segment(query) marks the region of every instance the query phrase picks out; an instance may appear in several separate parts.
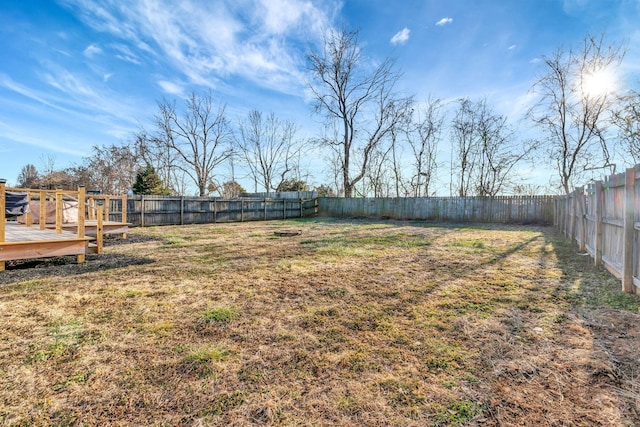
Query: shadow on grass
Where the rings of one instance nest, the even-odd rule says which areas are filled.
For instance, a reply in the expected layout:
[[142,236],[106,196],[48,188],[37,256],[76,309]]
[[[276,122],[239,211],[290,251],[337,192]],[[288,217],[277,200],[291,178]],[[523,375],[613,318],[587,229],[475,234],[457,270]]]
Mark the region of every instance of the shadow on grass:
[[150,264],[155,261],[149,258],[129,256],[120,254],[103,254],[99,255],[87,255],[84,263],[78,264],[75,256],[56,257],[50,258],[27,259],[18,261],[7,261],[6,270],[0,273],[0,285],[12,284],[21,281],[52,277],[57,276],[70,276],[88,273],[124,268],[129,266]]
[[139,234],[134,232],[132,233],[130,232],[127,236],[127,238],[123,238],[119,235],[106,235],[104,238],[104,246],[122,246],[140,243],[157,242],[162,242],[163,240],[161,236]]
[[619,310],[624,310],[636,314],[640,313],[640,295],[623,293],[621,281],[611,274],[602,266],[596,268],[592,257],[578,253],[578,247],[573,243],[554,230],[544,236],[547,242],[553,245],[554,252],[558,260],[557,266],[562,270],[562,281],[566,287],[561,290],[566,298],[574,305],[593,308],[608,307]]

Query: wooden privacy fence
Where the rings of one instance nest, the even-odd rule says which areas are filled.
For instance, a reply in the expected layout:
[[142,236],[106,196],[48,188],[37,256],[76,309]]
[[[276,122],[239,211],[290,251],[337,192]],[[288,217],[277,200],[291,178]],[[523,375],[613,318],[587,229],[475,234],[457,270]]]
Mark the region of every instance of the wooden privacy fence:
[[347,217],[364,217],[455,222],[500,223],[535,224],[552,224],[554,211],[554,196],[506,196],[502,197],[440,197],[418,198],[319,198],[318,214],[324,216]]
[[[133,195],[127,197],[125,207],[127,222],[134,226],[150,226],[196,224],[227,222],[236,222],[296,218],[314,216],[317,212],[317,199],[247,199],[228,199],[174,196]],[[110,218],[121,218],[123,207],[123,199],[112,199],[104,200]],[[94,197],[100,200],[100,195]]]
[[572,194],[556,198],[555,224],[565,235],[578,243],[581,251],[589,253],[597,265],[603,264],[613,274],[622,281],[622,289],[629,293],[637,293],[640,287],[638,239],[640,228],[640,187],[637,183],[640,178],[640,164],[623,173],[610,176],[604,181],[597,181],[585,187],[577,188]]

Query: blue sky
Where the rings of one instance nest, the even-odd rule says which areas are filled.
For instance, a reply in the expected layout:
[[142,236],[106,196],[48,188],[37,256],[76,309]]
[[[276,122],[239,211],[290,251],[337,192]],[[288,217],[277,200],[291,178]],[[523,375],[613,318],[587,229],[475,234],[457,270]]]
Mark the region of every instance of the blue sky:
[[[585,35],[605,33],[609,41],[626,41],[628,51],[621,74],[622,85],[640,86],[640,0],[324,0],[190,0],[172,1],[150,0],[131,1],[109,0],[7,0],[0,7],[0,175],[13,184],[23,165],[31,163],[40,169],[44,159],[53,155],[57,169],[80,163],[94,145],[125,143],[134,131],[149,124],[158,100],[177,98],[211,89],[218,99],[226,103],[230,118],[235,120],[252,109],[276,113],[279,118],[297,122],[307,138],[319,134],[319,117],[313,117],[308,93],[305,57],[308,47],[319,44],[324,29],[344,26],[360,30],[360,39],[367,57],[374,63],[392,56],[404,73],[400,88],[420,101],[430,96],[451,100],[461,97],[486,98],[494,109],[517,120],[531,96],[529,90],[540,71],[540,58],[560,47],[579,43]],[[309,181],[319,184],[328,180],[318,168]],[[551,172],[537,169],[538,180]],[[445,141],[440,149],[449,152]]]

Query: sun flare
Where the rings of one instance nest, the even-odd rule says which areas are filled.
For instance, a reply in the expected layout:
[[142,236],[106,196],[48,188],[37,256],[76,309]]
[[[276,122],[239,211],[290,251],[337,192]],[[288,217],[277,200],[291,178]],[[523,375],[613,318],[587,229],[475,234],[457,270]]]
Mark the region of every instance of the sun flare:
[[613,93],[616,89],[618,79],[614,71],[607,68],[605,68],[588,74],[584,77],[583,84],[583,90],[585,94],[591,97],[597,97],[607,95]]

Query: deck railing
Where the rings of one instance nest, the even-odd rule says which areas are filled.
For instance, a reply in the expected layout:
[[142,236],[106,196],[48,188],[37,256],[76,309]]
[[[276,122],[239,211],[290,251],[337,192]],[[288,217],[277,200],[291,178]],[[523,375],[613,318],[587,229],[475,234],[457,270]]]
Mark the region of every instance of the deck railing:
[[[55,232],[61,235],[63,231],[64,215],[63,215],[65,199],[72,199],[78,203],[76,223],[78,239],[85,239],[86,228],[85,223],[86,219],[97,219],[97,252],[102,253],[102,233],[104,213],[102,203],[96,201],[92,198],[87,199],[85,187],[81,186],[76,191],[57,189],[53,190],[6,187],[6,180],[0,178],[0,243],[6,243],[6,192],[26,193],[28,202],[39,200],[39,206],[38,224],[40,230],[45,230],[47,226],[47,202],[55,202]],[[32,227],[34,222],[31,211],[27,210],[23,219],[26,227]],[[83,263],[85,259],[85,253],[76,255],[78,263]],[[0,271],[5,270],[5,261],[0,260]]]

